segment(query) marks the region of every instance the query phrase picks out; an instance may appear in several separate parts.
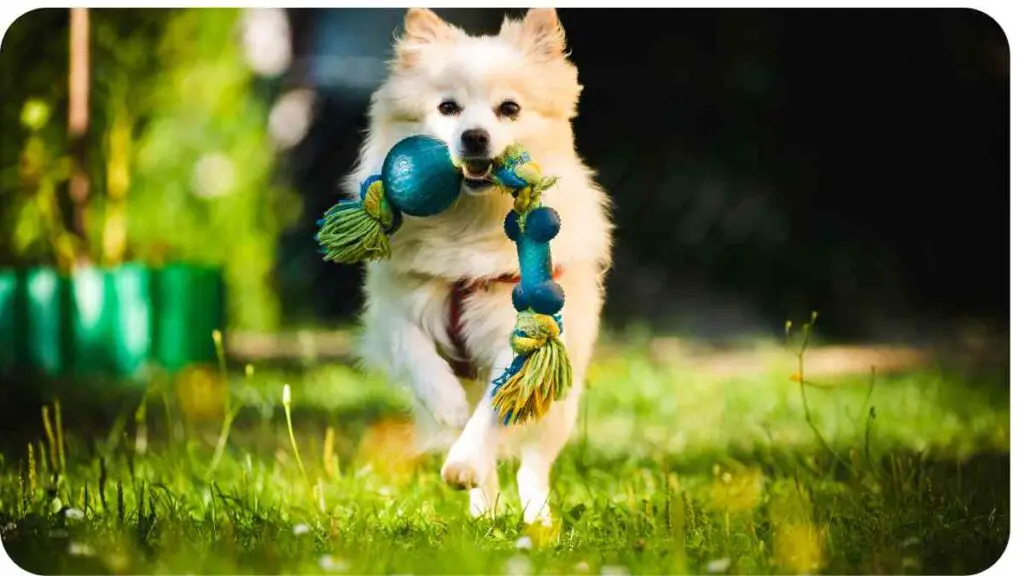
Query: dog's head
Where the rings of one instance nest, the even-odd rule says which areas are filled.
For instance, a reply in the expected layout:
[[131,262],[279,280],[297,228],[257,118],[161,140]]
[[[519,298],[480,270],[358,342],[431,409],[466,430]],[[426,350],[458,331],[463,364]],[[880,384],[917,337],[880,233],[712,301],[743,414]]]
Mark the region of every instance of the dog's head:
[[573,154],[571,123],[581,89],[577,82],[577,70],[565,57],[565,34],[554,9],[530,9],[522,20],[505,20],[497,36],[470,36],[427,9],[410,9],[405,15],[404,30],[395,45],[395,55],[387,81],[374,96],[372,121],[396,138],[413,133],[429,134],[447,142],[452,156],[463,166],[467,193],[480,193],[491,188],[488,169],[492,160],[514,141],[522,144],[538,159],[553,153]]

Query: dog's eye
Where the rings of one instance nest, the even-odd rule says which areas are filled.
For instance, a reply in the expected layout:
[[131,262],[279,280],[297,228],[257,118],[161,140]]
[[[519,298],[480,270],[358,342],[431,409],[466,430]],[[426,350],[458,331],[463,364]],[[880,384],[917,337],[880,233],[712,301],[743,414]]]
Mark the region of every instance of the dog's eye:
[[461,111],[461,109],[457,103],[451,100],[445,100],[437,107],[440,113],[446,116],[451,116],[459,114]]
[[505,117],[513,119],[518,116],[521,107],[515,102],[510,100],[499,104],[498,111],[499,116]]

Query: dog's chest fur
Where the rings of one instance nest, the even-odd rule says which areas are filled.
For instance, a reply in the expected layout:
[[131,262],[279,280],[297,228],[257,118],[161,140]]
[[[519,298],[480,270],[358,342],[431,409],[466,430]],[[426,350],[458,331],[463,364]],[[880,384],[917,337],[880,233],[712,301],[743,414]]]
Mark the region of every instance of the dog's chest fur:
[[[512,283],[501,278],[517,274],[517,257],[514,243],[504,236],[498,224],[488,223],[491,230],[485,233],[465,227],[458,229],[450,225],[435,229],[439,222],[413,227],[408,237],[396,239],[392,258],[373,267],[368,274],[368,289],[379,294],[388,294],[389,305],[400,307],[405,316],[422,328],[445,358],[455,361],[465,354],[470,364],[484,370],[479,376],[487,377],[486,370],[508,344],[508,336],[514,327],[515,315],[511,302]],[[387,284],[383,292],[372,286]],[[461,338],[461,342],[453,341],[453,332]],[[461,284],[464,290],[455,290]]]

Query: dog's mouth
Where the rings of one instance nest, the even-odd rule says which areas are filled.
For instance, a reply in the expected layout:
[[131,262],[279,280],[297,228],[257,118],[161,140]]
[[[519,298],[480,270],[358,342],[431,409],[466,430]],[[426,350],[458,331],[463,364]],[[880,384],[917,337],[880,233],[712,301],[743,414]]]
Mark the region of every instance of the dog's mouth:
[[481,190],[492,185],[494,181],[492,175],[492,161],[488,159],[471,158],[473,159],[464,159],[461,166],[464,178],[464,182],[470,190]]

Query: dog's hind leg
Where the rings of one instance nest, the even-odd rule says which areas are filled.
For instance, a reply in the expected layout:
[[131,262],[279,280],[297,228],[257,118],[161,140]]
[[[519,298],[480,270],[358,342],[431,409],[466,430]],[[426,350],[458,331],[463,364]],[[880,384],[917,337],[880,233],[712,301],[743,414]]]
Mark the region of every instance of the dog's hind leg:
[[585,388],[586,373],[591,359],[599,328],[602,297],[601,288],[587,275],[577,276],[567,271],[560,281],[566,293],[565,316],[566,333],[562,335],[573,368],[573,382],[567,397],[553,405],[549,413],[541,418],[524,438],[519,448],[521,461],[517,474],[517,482],[524,520],[528,523],[540,522],[545,524],[550,522],[550,477],[552,466],[570,438],[575,428],[580,400]]
[[572,434],[578,409],[579,393],[583,386],[582,377],[576,376],[570,397],[553,405],[550,411],[536,425],[536,429],[530,431],[529,439],[520,445],[520,464],[516,477],[524,521],[529,524],[537,522],[544,524],[550,524],[550,474],[554,463]]

